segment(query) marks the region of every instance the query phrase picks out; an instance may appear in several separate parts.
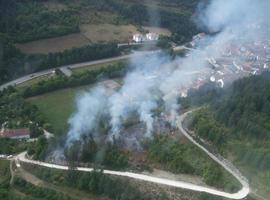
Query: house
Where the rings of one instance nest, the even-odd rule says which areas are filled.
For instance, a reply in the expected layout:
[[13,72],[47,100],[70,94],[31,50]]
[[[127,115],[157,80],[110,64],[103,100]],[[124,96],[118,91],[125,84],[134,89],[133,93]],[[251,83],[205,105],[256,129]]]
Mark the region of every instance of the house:
[[137,42],[137,43],[145,41],[145,37],[141,34],[137,34],[133,35],[133,41]]
[[133,35],[133,41],[137,42],[138,43],[144,42],[147,41],[155,41],[159,39],[159,35],[155,33],[147,33],[146,35],[138,34]]
[[30,132],[29,128],[22,128],[20,129],[2,129],[0,132],[0,137],[14,139],[29,139],[30,137]]
[[155,41],[159,39],[159,35],[155,33],[147,33],[146,35],[146,39],[150,41]]

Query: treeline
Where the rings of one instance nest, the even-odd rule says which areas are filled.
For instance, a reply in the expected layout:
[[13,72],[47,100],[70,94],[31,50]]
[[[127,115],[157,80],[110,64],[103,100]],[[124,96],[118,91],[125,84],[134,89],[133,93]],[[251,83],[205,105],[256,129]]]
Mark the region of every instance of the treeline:
[[75,63],[88,61],[95,60],[112,57],[120,55],[120,51],[116,43],[98,43],[78,48],[74,48],[69,50],[65,50],[62,52],[54,53],[50,53],[47,55],[43,55],[41,65],[39,70],[44,69]]
[[79,19],[77,11],[68,8],[63,10],[55,11],[49,11],[41,2],[32,0],[26,1],[8,0],[10,1],[0,1],[0,32],[7,34],[15,42],[24,42],[31,41],[44,38],[47,38],[65,35],[69,33],[79,32]]
[[52,182],[57,185],[70,187],[78,189],[98,196],[102,195],[107,197],[113,200],[145,200],[156,199],[147,194],[142,194],[138,189],[131,185],[129,181],[118,178],[105,175],[102,171],[82,172],[77,171],[72,168],[68,171],[53,170],[45,168],[33,168],[32,166],[28,166],[29,170],[37,176],[42,179],[48,182]]
[[152,141],[148,141],[146,144],[146,148],[148,152],[148,158],[152,161],[160,163],[165,169],[175,173],[180,173],[191,174],[201,176],[208,185],[224,189],[230,192],[234,192],[240,190],[240,185],[234,177],[227,172],[222,169],[219,165],[209,159],[203,152],[198,149],[194,145],[187,143],[182,143],[176,139],[174,139],[164,135],[160,135],[155,137]]
[[59,89],[78,86],[95,83],[97,81],[104,78],[114,78],[123,76],[125,73],[126,68],[125,64],[121,63],[120,63],[118,64],[117,64],[105,67],[95,70],[88,71],[83,73],[74,73],[71,77],[67,77],[63,75],[58,75],[55,77],[53,77],[48,80],[44,81],[44,80],[39,82],[39,83],[32,85],[26,88],[22,93],[25,98],[38,95],[41,94]]

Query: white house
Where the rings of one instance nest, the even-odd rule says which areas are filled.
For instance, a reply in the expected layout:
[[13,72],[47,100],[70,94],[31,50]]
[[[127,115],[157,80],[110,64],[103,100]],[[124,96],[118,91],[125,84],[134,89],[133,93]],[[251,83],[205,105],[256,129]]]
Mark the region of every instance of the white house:
[[147,33],[146,35],[146,39],[150,41],[155,41],[159,39],[159,35],[155,33]]
[[133,41],[137,42],[137,43],[145,41],[145,37],[141,34],[137,34],[133,35]]

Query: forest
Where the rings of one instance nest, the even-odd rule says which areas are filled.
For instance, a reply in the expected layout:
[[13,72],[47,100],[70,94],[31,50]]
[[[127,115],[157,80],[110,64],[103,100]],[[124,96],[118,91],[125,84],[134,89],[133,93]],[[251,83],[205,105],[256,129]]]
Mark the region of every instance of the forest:
[[[208,101],[203,101],[209,105],[209,106],[195,113],[193,117],[194,121],[189,125],[198,132],[199,136],[209,141],[220,150],[226,150],[228,154],[228,148],[236,155],[239,162],[248,163],[249,167],[264,170],[270,169],[270,128],[269,124],[270,118],[270,72],[263,72],[261,75],[248,77],[236,81],[229,87],[222,91],[224,93],[214,92],[208,92],[208,94],[216,94],[215,98],[212,98]],[[236,142],[239,144],[230,148],[231,142]]]
[[43,6],[42,7],[41,1],[37,1],[31,0],[27,1],[19,0],[21,1],[12,0],[7,1],[0,1],[0,28],[1,32],[9,36],[12,41],[17,42],[25,42],[40,39],[60,36],[65,35],[70,33],[79,32],[79,19],[75,11],[71,9],[56,11],[50,11]]

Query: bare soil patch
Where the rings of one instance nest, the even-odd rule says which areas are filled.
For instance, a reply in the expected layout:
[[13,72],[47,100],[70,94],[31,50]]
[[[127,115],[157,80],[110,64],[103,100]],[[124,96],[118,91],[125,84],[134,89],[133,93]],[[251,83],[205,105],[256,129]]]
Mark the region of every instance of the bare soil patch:
[[63,51],[67,49],[70,49],[76,47],[81,47],[85,45],[90,44],[90,41],[80,33],[75,33],[77,34],[72,34],[55,38],[45,39],[29,42],[20,44],[16,44],[16,47],[20,49],[23,52],[28,54],[39,53],[46,53],[53,52],[51,53]]

